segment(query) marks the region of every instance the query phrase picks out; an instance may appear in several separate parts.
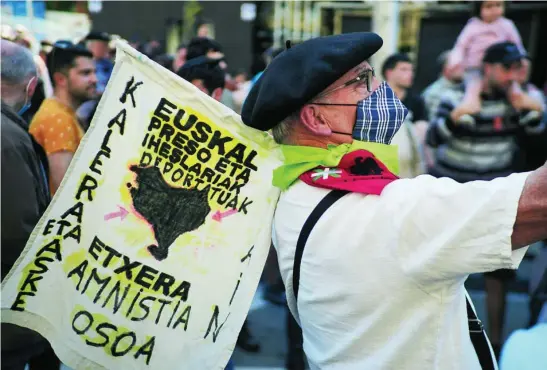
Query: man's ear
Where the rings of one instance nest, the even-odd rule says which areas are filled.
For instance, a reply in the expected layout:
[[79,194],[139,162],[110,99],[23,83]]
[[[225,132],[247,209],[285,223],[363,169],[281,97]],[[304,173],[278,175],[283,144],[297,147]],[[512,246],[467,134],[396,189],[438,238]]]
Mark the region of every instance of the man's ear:
[[60,72],[55,72],[53,75],[54,82],[54,86],[57,87],[63,87],[67,85],[67,81],[68,79],[66,75],[64,73]]
[[392,70],[388,69],[385,72],[383,78],[384,76],[384,81],[389,81],[391,74]]
[[221,88],[219,87],[214,90],[211,96],[215,99],[215,100],[220,101],[223,93],[223,88]]
[[317,135],[322,136],[330,136],[332,133],[332,131],[318,107],[313,105],[305,105],[300,112],[300,120],[305,127],[310,131]]
[[490,76],[491,73],[494,67],[493,65],[488,63],[484,63],[483,65],[482,74],[484,76]]
[[35,92],[36,88],[38,84],[38,77],[35,76],[30,80],[28,84],[27,95],[29,99],[31,99]]

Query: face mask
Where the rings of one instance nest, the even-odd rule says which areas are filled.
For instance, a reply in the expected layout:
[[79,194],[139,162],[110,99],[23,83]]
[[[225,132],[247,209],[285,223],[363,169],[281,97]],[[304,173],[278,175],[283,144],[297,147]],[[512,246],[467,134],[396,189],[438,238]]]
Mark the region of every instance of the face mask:
[[[405,118],[409,111],[398,98],[388,84],[384,81],[379,86],[368,98],[360,101],[356,104],[350,104],[357,106],[356,122],[352,134],[353,138],[360,141],[386,144],[390,144],[392,139],[403,123]],[[351,134],[335,131],[331,131],[334,133],[347,135]],[[350,105],[348,104],[327,104],[330,105]]]
[[21,116],[31,107],[31,103],[29,102],[27,102],[24,106],[20,108],[20,110],[16,113],[20,116]]
[[28,91],[29,87],[32,82],[34,78],[30,80],[25,90],[25,94],[27,95],[25,103],[19,110],[17,113],[20,117],[21,116],[31,107],[31,102],[29,97],[28,96]]

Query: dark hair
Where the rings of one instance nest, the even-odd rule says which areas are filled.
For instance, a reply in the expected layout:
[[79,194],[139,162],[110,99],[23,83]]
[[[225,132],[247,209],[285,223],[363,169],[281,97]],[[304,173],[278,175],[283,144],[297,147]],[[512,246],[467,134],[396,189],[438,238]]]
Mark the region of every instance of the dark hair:
[[67,74],[69,70],[75,66],[75,60],[79,57],[85,57],[92,58],[92,55],[90,51],[81,45],[76,45],[68,41],[57,41],[54,45],[52,50],[46,55],[46,64],[52,84],[55,86],[54,74],[58,72],[65,74]]
[[210,51],[216,51],[221,52],[222,50],[221,44],[212,39],[204,37],[195,37],[189,42],[187,49],[187,60],[189,60],[197,57],[206,55]]
[[471,7],[471,16],[474,17],[478,17],[480,20],[481,18],[481,11],[484,1],[472,1],[470,5]]
[[171,55],[167,54],[161,54],[159,55],[154,57],[153,60],[160,65],[165,68],[169,70],[173,70],[173,62],[174,58]]
[[382,66],[382,75],[385,80],[386,76],[386,71],[391,70],[395,69],[398,63],[411,63],[411,61],[407,54],[398,53],[390,56],[385,60]]
[[225,84],[225,79],[226,75],[224,71],[218,65],[218,63],[204,63],[189,67],[184,67],[184,66],[177,71],[177,74],[188,82],[192,82],[194,80],[199,79],[203,81],[204,85],[211,95],[215,89],[220,88],[224,88]]
[[[481,16],[481,12],[482,6],[485,2],[486,1],[472,1],[471,4],[471,16],[476,17],[482,20]],[[503,1],[503,7],[504,5],[506,12],[510,4],[510,2],[506,0]]]

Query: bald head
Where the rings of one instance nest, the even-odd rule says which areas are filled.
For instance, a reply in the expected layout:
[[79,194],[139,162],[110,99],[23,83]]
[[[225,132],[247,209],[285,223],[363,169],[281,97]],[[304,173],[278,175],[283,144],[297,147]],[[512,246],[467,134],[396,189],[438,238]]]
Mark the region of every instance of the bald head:
[[25,104],[31,97],[36,85],[37,79],[36,80],[37,72],[36,65],[33,59],[31,52],[21,46],[6,40],[0,40],[1,60],[1,82],[2,88],[1,95],[2,101],[16,109]]
[[1,40],[1,62],[2,66],[1,73],[1,77],[2,83],[17,84],[27,83],[33,77],[37,75],[36,67],[31,52],[27,49],[15,43],[5,40]]

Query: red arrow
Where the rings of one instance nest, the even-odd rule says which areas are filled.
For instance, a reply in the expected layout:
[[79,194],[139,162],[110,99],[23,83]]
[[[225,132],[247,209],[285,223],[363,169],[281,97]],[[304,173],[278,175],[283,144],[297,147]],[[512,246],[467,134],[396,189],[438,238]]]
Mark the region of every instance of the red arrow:
[[119,211],[110,213],[105,215],[104,218],[105,221],[115,218],[119,217],[122,220],[124,220],[128,214],[129,212],[123,207],[118,205],[118,207]]
[[237,209],[233,209],[223,212],[217,211],[214,215],[213,213],[212,219],[216,221],[221,222],[223,217],[224,218],[234,214],[238,212]]

